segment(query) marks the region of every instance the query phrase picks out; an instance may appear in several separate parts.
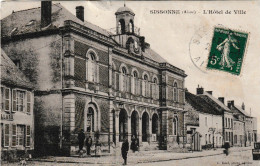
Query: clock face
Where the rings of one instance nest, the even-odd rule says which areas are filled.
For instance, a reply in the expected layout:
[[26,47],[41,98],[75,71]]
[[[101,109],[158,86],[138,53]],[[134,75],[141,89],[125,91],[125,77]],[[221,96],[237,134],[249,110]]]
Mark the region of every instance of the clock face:
[[197,30],[193,36],[190,41],[189,47],[189,51],[190,57],[194,65],[201,71],[205,73],[207,73],[206,66],[208,62],[208,58],[211,45],[210,43],[211,43],[213,32],[213,28],[207,27],[209,26],[204,26]]

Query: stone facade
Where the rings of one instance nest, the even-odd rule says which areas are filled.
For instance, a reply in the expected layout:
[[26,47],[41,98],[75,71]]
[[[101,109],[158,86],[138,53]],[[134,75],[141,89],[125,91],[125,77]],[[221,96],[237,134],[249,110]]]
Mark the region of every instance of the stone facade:
[[[77,134],[81,128],[85,131],[86,136],[91,136],[94,141],[100,140],[103,151],[109,151],[113,148],[119,147],[123,139],[128,138],[129,142],[134,135],[139,141],[140,149],[171,149],[178,148],[179,143],[185,141],[186,132],[184,126],[183,116],[184,104],[184,80],[186,76],[184,71],[168,63],[159,55],[151,49],[149,44],[145,42],[145,38],[134,29],[134,13],[127,7],[120,8],[116,13],[118,30],[116,34],[112,34],[96,26],[86,22],[84,23],[60,5],[55,3],[52,7],[52,24],[36,32],[29,28],[26,35],[19,31],[16,35],[8,36],[2,35],[3,49],[11,54],[10,58],[21,62],[21,70],[28,74],[29,79],[36,85],[35,98],[35,111],[36,129],[35,146],[41,154],[57,154],[59,148],[66,155],[74,154],[78,149]],[[6,26],[11,18],[15,21],[20,15],[35,17],[29,19],[37,21],[40,16],[40,11],[46,9],[30,9],[26,12],[14,13],[2,20],[2,25]],[[25,56],[19,56],[23,51]],[[30,15],[30,11],[36,14]],[[46,43],[43,48],[42,43]]]

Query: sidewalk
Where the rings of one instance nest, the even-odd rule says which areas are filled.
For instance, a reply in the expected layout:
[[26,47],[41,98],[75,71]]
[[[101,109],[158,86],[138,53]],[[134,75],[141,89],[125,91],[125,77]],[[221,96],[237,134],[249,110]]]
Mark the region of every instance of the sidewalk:
[[[152,151],[143,151],[134,153],[130,152],[128,156],[128,162],[130,165],[133,164],[163,161],[175,160],[179,160],[192,158],[196,158],[210,156],[218,155],[223,154],[223,150],[224,149],[221,148],[214,150],[205,150],[200,152],[178,153],[160,150]],[[93,157],[87,157],[83,158],[75,157],[53,157],[41,158],[33,159],[33,161],[46,162],[69,163],[89,164],[110,165],[121,165],[123,162],[120,152],[109,156]],[[231,151],[245,151],[250,150],[253,148],[251,147],[234,147],[230,149],[231,153],[233,152]]]

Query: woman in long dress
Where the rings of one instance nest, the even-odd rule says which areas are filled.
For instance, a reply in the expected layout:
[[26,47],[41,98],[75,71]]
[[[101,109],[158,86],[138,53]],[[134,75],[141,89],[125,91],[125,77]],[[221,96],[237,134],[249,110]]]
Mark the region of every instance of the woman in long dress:
[[223,67],[225,67],[225,66],[229,68],[231,68],[234,64],[235,63],[229,56],[231,44],[235,49],[240,49],[234,44],[238,42],[237,41],[233,36],[233,32],[229,33],[228,38],[227,38],[221,43],[217,46],[217,49],[220,51],[222,51],[222,58],[219,64]]

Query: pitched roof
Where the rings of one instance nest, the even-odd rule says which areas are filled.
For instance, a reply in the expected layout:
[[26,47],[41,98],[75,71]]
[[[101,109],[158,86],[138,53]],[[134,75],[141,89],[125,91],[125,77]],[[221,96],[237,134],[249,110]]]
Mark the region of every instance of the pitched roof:
[[239,112],[248,117],[252,117],[246,112],[245,113],[245,109],[244,111],[241,107],[234,105],[234,108],[238,110]]
[[216,98],[212,96],[212,95],[207,92],[204,92],[203,95],[199,95],[205,99],[207,99],[205,98],[209,99],[215,103],[220,107],[226,111],[232,112],[226,105]]
[[1,48],[1,83],[4,84],[10,85],[12,86],[24,88],[33,89],[33,85],[25,76],[16,66],[13,62],[5,53]]
[[[34,32],[41,31],[41,7],[37,7],[39,8],[33,8],[25,10],[14,12],[10,15],[6,17],[1,20],[1,24],[2,28],[1,27],[2,36],[10,36],[16,34],[20,34]],[[44,29],[53,29],[58,28],[63,26],[65,20],[70,20],[94,30],[104,35],[109,36],[109,32],[87,21],[83,22],[65,8],[60,4],[52,4],[52,25]]]
[[195,109],[200,112],[205,113],[216,115],[221,115],[221,112],[220,112],[213,106],[206,101],[201,97],[197,95],[195,95],[191,93],[186,91],[185,94],[185,98],[186,102],[187,102]]
[[[28,33],[38,32],[43,30],[43,28],[41,28],[41,7],[37,7],[39,8],[33,8],[14,12],[1,20],[1,36],[4,37],[9,37],[13,35],[16,35]],[[57,29],[60,27],[64,26],[64,21],[69,20],[84,26],[100,33],[108,37],[111,37],[111,32],[108,31],[102,28],[87,21],[82,21],[60,4],[58,3],[56,4],[52,4],[52,24],[49,26],[44,28],[44,30],[51,29]],[[143,56],[152,60],[159,63],[167,62],[163,57],[150,48],[147,48],[144,53],[143,51]]]
[[147,58],[151,59],[156,62],[160,63],[167,62],[167,61],[156,52],[150,48],[146,49],[145,48],[145,52],[143,52],[143,56],[145,56]]

